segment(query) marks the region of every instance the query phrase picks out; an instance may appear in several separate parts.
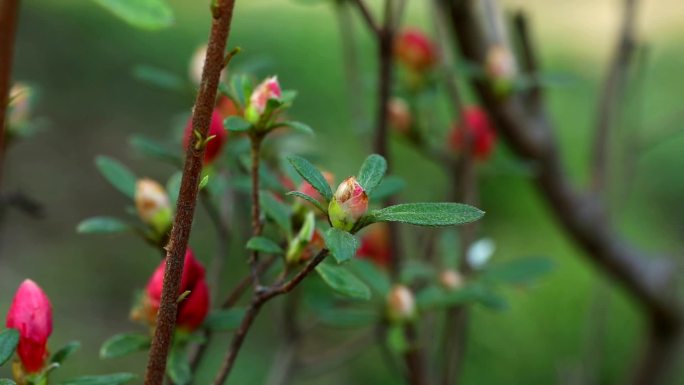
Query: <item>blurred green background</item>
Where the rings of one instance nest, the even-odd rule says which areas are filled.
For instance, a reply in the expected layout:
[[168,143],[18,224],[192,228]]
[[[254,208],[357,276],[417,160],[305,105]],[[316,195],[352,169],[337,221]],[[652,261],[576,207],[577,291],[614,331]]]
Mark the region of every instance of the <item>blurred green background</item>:
[[[11,211],[0,231],[0,309],[7,309],[17,285],[28,276],[44,287],[54,305],[55,329],[50,345],[54,350],[70,340],[81,340],[83,349],[55,375],[59,378],[116,371],[144,372],[145,354],[102,362],[97,356],[100,343],[116,332],[143,329],[127,320],[134,289],[143,287],[159,260],[156,252],[131,236],[78,236],[73,229],[81,219],[99,214],[121,216],[127,201],[108,185],[93,166],[93,157],[102,153],[121,160],[139,175],[166,180],[174,169],[133,154],[127,140],[134,132],[165,139],[177,125],[179,114],[188,114],[193,96],[164,91],[133,78],[132,71],[137,64],[154,65],[186,77],[189,57],[207,38],[210,18],[206,2],[171,1],[177,18],[174,27],[156,32],[139,31],[123,23],[90,1],[24,0],[22,6],[13,78],[37,85],[41,93],[35,113],[47,122],[40,134],[13,147],[7,158],[5,187],[25,190],[46,205],[46,218],[37,221]],[[496,241],[495,261],[539,254],[551,258],[558,268],[531,289],[506,291],[511,307],[505,312],[474,308],[462,384],[570,384],[588,372],[601,384],[623,384],[642,343],[642,321],[635,303],[594,269],[560,229],[524,175],[500,174],[483,175],[481,207],[488,212],[480,232]],[[350,115],[337,21],[333,7],[291,0],[238,1],[229,45],[244,48],[235,65],[258,59],[267,62],[265,73],[278,75],[283,87],[300,91],[291,115],[318,131],[315,140],[304,139],[313,151],[321,145],[321,164],[339,175],[352,174],[368,151]],[[510,9],[525,8],[530,12],[545,69],[571,75],[571,84],[549,90],[550,102],[567,166],[578,185],[585,186],[596,101],[619,21],[619,0],[533,1],[502,1]],[[629,184],[615,180],[614,222],[623,233],[644,249],[679,255],[682,247],[684,179],[679,171],[684,165],[684,139],[676,135],[638,155]],[[636,104],[642,118],[626,117],[625,123],[650,138],[678,128],[684,82],[684,4],[676,0],[645,1],[640,16],[640,36],[649,44],[648,73]],[[273,362],[279,326],[273,307],[260,317],[239,359],[231,384],[261,384]],[[410,182],[401,200],[442,200],[447,182],[445,174],[401,142],[392,141],[394,172]],[[396,384],[402,381],[383,366],[376,348],[324,376],[296,381],[303,384]],[[365,88],[350,91],[372,114],[375,76],[374,44],[354,13]],[[200,212],[190,241],[200,259],[208,261],[214,249],[214,234],[204,213]],[[426,1],[410,1],[405,23],[433,32]],[[206,368],[215,366],[227,347],[228,336],[223,336],[212,348]],[[234,245],[229,268],[243,270],[241,245]],[[498,158],[507,158],[507,150],[499,144]],[[206,369],[208,379],[215,371]]]

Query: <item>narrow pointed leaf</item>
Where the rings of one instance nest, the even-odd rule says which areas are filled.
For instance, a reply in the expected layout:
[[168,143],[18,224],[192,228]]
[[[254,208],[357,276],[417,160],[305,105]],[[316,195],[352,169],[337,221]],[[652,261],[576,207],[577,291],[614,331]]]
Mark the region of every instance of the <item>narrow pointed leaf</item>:
[[242,118],[238,116],[230,116],[224,120],[224,127],[228,130],[234,132],[241,132],[248,131],[252,125],[251,123]]
[[137,178],[131,171],[119,162],[109,157],[103,156],[97,156],[95,162],[96,166],[102,175],[119,191],[130,198],[133,199],[135,195],[135,189]]
[[291,156],[287,159],[292,165],[300,176],[312,185],[311,186],[323,196],[328,201],[332,199],[333,194],[331,189],[323,175],[312,164],[302,157],[296,156]]
[[246,312],[245,308],[233,308],[229,309],[224,309],[211,312],[206,319],[203,326],[208,329],[215,332],[228,331],[234,330],[238,328]]
[[260,203],[265,213],[269,217],[282,229],[288,234],[291,234],[290,212],[290,208],[281,202],[277,200],[273,194],[268,192],[261,192],[260,197]]
[[553,262],[547,258],[537,257],[531,257],[527,258],[522,258],[493,265],[486,270],[484,274],[484,278],[496,282],[515,284],[524,284],[532,282],[547,274],[553,270],[554,266]]
[[81,344],[77,341],[72,341],[59,350],[55,353],[53,355],[50,360],[51,363],[56,363],[61,365],[65,360],[80,348]]
[[2,365],[10,359],[14,353],[16,348],[19,341],[19,332],[14,329],[6,329],[0,333],[0,365]]
[[399,222],[423,226],[443,226],[458,225],[473,222],[481,218],[484,214],[484,212],[474,207],[468,205],[457,203],[409,203],[391,206],[372,212],[367,219],[370,222]]
[[146,350],[150,345],[151,341],[149,335],[134,333],[122,333],[114,336],[107,340],[102,346],[100,350],[100,358],[112,358],[125,356],[138,351]]
[[173,384],[178,385],[185,385],[191,382],[192,378],[192,374],[185,345],[174,344],[169,354],[166,371]]
[[62,382],[60,385],[118,385],[123,384],[129,382],[137,377],[136,375],[129,373],[117,373],[115,374],[102,375],[90,376],[85,376],[76,378]]
[[130,226],[126,223],[118,219],[109,217],[93,217],[84,220],[77,225],[76,231],[79,233],[115,233],[124,232],[130,230]]
[[323,213],[327,213],[327,211],[318,200],[304,193],[297,191],[292,191],[287,193],[287,195],[288,195],[303,199],[312,204]]
[[326,245],[330,252],[338,263],[342,263],[347,261],[354,257],[359,246],[358,240],[350,233],[334,228],[330,228],[323,234]]
[[168,27],[173,24],[174,18],[172,10],[164,0],[93,0],[98,4],[105,8],[112,13],[134,27],[145,29],[155,30]]
[[338,293],[351,298],[367,300],[370,299],[371,294],[368,286],[343,267],[325,263],[317,266],[316,270],[326,284]]
[[371,194],[372,192],[380,183],[387,170],[387,163],[383,156],[372,154],[366,158],[359,171],[357,177],[359,184],[363,187],[367,194]]
[[277,127],[287,127],[297,132],[305,134],[312,136],[314,135],[314,131],[313,130],[310,126],[304,123],[296,121],[284,121],[286,122],[281,122],[277,123]]
[[247,242],[246,247],[247,249],[254,250],[270,254],[283,254],[284,252],[280,246],[273,241],[265,237],[257,236],[252,238]]

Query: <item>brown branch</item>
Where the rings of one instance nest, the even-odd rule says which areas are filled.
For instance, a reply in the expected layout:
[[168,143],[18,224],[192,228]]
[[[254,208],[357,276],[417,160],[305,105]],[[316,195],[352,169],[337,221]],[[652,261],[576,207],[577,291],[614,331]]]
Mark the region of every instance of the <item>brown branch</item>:
[[539,63],[535,48],[532,41],[529,31],[529,25],[527,16],[524,12],[518,11],[514,16],[513,25],[515,33],[520,45],[520,54],[524,73],[532,80],[531,87],[529,91],[529,95],[532,102],[538,102],[542,96],[543,92],[540,82],[539,75]]
[[637,0],[623,0],[624,4],[622,24],[621,29],[612,59],[608,69],[598,107],[593,152],[593,163],[591,185],[594,192],[598,194],[604,190],[608,165],[608,146],[611,126],[613,125],[618,105],[624,92],[632,57],[636,48],[635,31]]
[[[577,191],[571,183],[562,165],[553,133],[554,128],[542,103],[530,104],[518,95],[511,95],[505,99],[497,98],[487,82],[481,79],[473,79],[474,87],[496,123],[503,137],[519,157],[536,163],[539,172],[533,177],[536,186],[565,230],[603,272],[617,281],[633,295],[648,314],[658,333],[665,335],[654,342],[667,340],[667,336],[679,335],[681,331],[680,303],[674,298],[671,286],[674,276],[671,261],[656,260],[624,242],[603,219],[604,208],[591,194]],[[448,5],[451,23],[463,54],[469,60],[482,63],[487,45],[481,33],[471,1],[449,1]],[[653,343],[654,351],[645,361],[645,365],[654,370],[661,369],[654,364],[673,358],[664,356],[671,349],[657,349],[664,344]],[[645,384],[643,379],[635,378],[635,384]]]
[[184,261],[184,256],[191,230],[195,210],[204,153],[204,141],[207,136],[221,72],[223,68],[223,60],[233,14],[235,0],[218,0],[212,6],[213,19],[206,57],[200,86],[192,116],[193,131],[199,135],[191,135],[192,140],[187,150],[176,213],[169,243],[166,248],[167,254],[161,301],[157,317],[157,324],[149,355],[144,385],[159,385],[163,384],[167,358],[175,325],[177,309],[177,302]]
[[[261,222],[260,203],[260,174],[259,170],[260,166],[260,153],[261,143],[263,139],[263,134],[255,132],[250,134],[251,148],[251,201],[252,207],[251,211],[252,215],[252,237],[261,235],[263,227]],[[260,284],[258,270],[258,251],[252,250],[249,261],[253,284],[256,290],[260,290]]]
[[222,385],[226,380],[231,372],[238,354],[241,348],[246,336],[263,305],[274,297],[290,292],[296,287],[319,265],[328,255],[328,250],[324,249],[308,262],[303,269],[298,272],[293,278],[283,284],[255,292],[254,296],[240,325],[234,335],[227,353],[224,359],[221,367],[213,383],[215,385]]
[[6,147],[6,117],[8,108],[11,83],[12,65],[14,54],[14,46],[19,14],[19,0],[3,0],[0,3],[0,182],[2,178],[2,171],[4,167],[4,162]]
[[357,6],[364,20],[368,27],[375,36],[379,36],[381,32],[381,29],[378,24],[364,0],[352,0]]

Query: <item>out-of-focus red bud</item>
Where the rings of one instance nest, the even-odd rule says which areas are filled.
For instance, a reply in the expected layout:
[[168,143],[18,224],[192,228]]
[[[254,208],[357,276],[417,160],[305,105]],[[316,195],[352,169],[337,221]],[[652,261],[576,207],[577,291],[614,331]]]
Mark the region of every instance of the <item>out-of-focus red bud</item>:
[[255,88],[250,97],[249,104],[246,113],[246,119],[253,123],[257,122],[266,109],[268,101],[272,99],[279,99],[282,94],[281,88],[276,76],[267,78]]
[[389,235],[389,229],[387,223],[379,223],[368,227],[363,234],[361,238],[361,244],[356,255],[361,258],[370,260],[379,266],[386,267],[389,265],[391,258]]
[[332,226],[342,230],[350,231],[354,225],[368,210],[368,197],[362,186],[358,183],[355,177],[349,177],[339,185],[329,205],[328,212]]
[[421,31],[414,28],[410,28],[401,32],[397,38],[395,44],[395,54],[399,61],[409,68],[415,71],[420,72],[427,70],[436,63],[436,50],[430,39]]
[[219,112],[223,120],[228,117],[233,116],[241,116],[241,113],[238,108],[235,104],[231,99],[224,95],[220,95],[218,99],[216,104],[216,108]]
[[439,282],[445,289],[450,290],[454,290],[463,287],[464,283],[464,279],[462,275],[457,271],[449,269],[441,272],[439,276]]
[[[195,257],[192,251],[188,248],[185,255],[184,268],[181,281],[181,286],[178,295],[190,290],[190,294],[179,303],[177,322],[178,327],[192,331],[201,325],[209,310],[209,293],[205,278],[205,269]],[[164,259],[155,271],[148,282],[145,292],[145,297],[141,306],[134,314],[134,318],[144,320],[151,324],[156,324],[156,314],[160,306],[164,275],[166,266],[166,259]]]
[[17,352],[23,368],[23,372],[28,374],[38,372],[43,368],[48,355],[47,346],[47,341],[52,332],[52,311],[49,299],[40,287],[34,282],[27,279],[18,288],[8,313],[6,321],[6,327],[18,330],[20,337]]
[[[217,157],[220,153],[223,147],[227,137],[227,132],[224,128],[223,124],[223,120],[219,111],[215,109],[212,114],[210,125],[208,132],[208,137],[214,136],[206,145],[204,160],[205,165],[211,164]],[[183,143],[186,150],[191,141],[191,137],[193,136],[192,118],[190,118],[186,126],[184,134]]]
[[409,288],[398,283],[397,285],[393,286],[387,297],[387,314],[390,320],[397,322],[403,322],[412,319],[416,313],[416,306],[414,296]]
[[388,121],[391,127],[401,134],[407,134],[411,129],[413,121],[409,106],[403,98],[392,98],[388,104]]
[[477,160],[485,160],[489,158],[494,148],[496,138],[496,134],[485,111],[481,108],[476,106],[465,107],[460,121],[453,127],[450,139],[450,143],[453,148],[458,151],[464,151],[468,140],[471,144],[472,154]]
[[[300,192],[310,196],[320,201],[322,198],[319,192],[315,189],[314,189],[312,185],[306,181],[303,181],[296,190]],[[334,174],[330,173],[331,172],[323,171],[322,174],[329,185],[334,185]]]

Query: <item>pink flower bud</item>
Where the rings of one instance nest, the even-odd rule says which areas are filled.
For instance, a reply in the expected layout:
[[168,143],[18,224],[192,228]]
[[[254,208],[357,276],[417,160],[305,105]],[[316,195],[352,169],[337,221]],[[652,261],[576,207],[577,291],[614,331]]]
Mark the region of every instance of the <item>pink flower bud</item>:
[[430,40],[424,33],[417,29],[405,29],[398,37],[395,44],[395,54],[398,60],[410,69],[419,72],[425,71],[434,65],[436,61],[436,50],[433,44]]
[[414,317],[416,313],[416,306],[414,296],[410,289],[403,285],[399,284],[393,286],[387,297],[387,314],[390,320],[396,322],[400,322],[407,321]]
[[356,255],[361,258],[370,260],[380,267],[388,267],[391,260],[391,256],[389,238],[389,229],[387,223],[379,223],[368,227],[363,234],[361,238],[361,244]]
[[454,290],[463,287],[464,283],[464,279],[462,275],[458,272],[454,270],[449,269],[441,272],[439,276],[439,282],[445,289],[450,290]]
[[349,177],[339,185],[329,205],[328,214],[333,227],[348,231],[352,230],[355,224],[368,210],[368,198],[363,188],[354,177]]
[[411,128],[413,121],[409,106],[404,99],[398,98],[393,98],[389,101],[388,108],[388,120],[391,127],[401,134],[408,134]]
[[[208,137],[215,136],[207,142],[205,151],[204,162],[205,165],[211,164],[217,157],[220,153],[227,138],[227,132],[224,128],[220,112],[216,108],[212,114],[210,125],[207,136]],[[186,150],[191,141],[193,135],[192,118],[190,118],[186,126],[184,134],[183,143],[184,147]]]
[[145,223],[151,226],[160,233],[166,231],[171,224],[171,209],[168,196],[164,188],[156,181],[149,179],[140,179],[136,184],[135,199],[135,203],[139,217]]
[[[190,290],[189,295],[179,303],[177,322],[177,326],[191,331],[200,326],[207,314],[209,309],[209,293],[205,278],[205,269],[194,256],[189,247],[185,255],[184,268],[181,281],[181,286],[178,295]],[[148,282],[145,292],[146,296],[143,300],[142,309],[135,314],[134,318],[141,318],[151,324],[156,323],[156,314],[160,306],[164,275],[166,266],[166,259],[161,262]]]
[[[485,111],[479,107],[472,106],[464,109],[460,122],[454,126],[451,133],[450,142],[453,149],[459,151],[463,151],[466,146],[466,138],[471,142],[472,155],[479,160],[485,160],[489,158],[493,150],[496,139],[496,134]],[[466,135],[466,131],[470,137],[469,139]]]
[[34,373],[39,371],[43,368],[48,355],[47,346],[47,341],[52,331],[52,311],[49,299],[39,286],[34,282],[27,279],[19,286],[12,303],[6,319],[6,327],[15,329],[19,331],[20,337],[17,353],[19,357],[25,373]]
[[256,116],[257,120],[263,114],[270,99],[277,99],[282,96],[281,89],[276,76],[274,76],[266,79],[255,88],[250,97],[249,107]]

